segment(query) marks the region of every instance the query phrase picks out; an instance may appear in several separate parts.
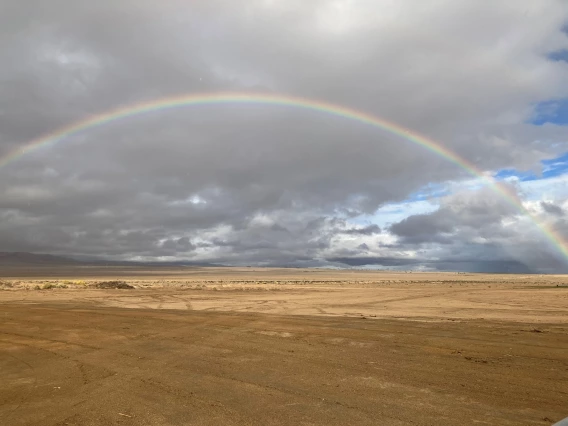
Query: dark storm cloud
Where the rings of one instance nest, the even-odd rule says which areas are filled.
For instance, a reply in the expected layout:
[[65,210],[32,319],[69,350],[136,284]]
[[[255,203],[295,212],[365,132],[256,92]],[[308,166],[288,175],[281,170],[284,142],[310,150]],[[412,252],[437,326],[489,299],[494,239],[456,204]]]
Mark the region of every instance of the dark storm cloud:
[[379,226],[373,224],[362,228],[354,228],[343,231],[343,233],[350,235],[365,235],[369,236],[370,235],[378,234],[382,231],[381,230]]
[[[422,259],[437,259],[432,265],[435,269],[464,270],[479,272],[540,272],[568,271],[566,260],[558,249],[557,244],[544,237],[542,230],[529,218],[518,209],[486,187],[478,190],[468,190],[455,193],[442,199],[438,209],[430,213],[410,216],[392,225],[389,230],[399,237],[398,242],[389,247],[393,250],[407,250],[411,248],[417,252]],[[567,229],[563,229],[563,221],[557,221],[554,226],[556,235],[566,235]],[[514,191],[515,187],[510,187],[509,191]],[[549,221],[557,215],[545,219]],[[430,262],[424,261],[424,266]]]
[[487,273],[535,273],[536,271],[532,269],[525,264],[516,260],[481,260],[477,259],[444,261],[437,261],[433,262],[428,259],[381,258],[379,257],[357,257],[353,258],[332,258],[327,260],[353,267],[361,267],[380,266],[389,269],[406,270],[411,269],[419,265],[429,270],[438,271],[457,271]]
[[541,201],[540,205],[546,212],[556,216],[563,216],[564,214],[564,210],[559,206],[553,203],[542,201]]
[[342,264],[352,266],[362,266],[377,265],[387,267],[394,267],[409,266],[418,265],[424,263],[425,259],[410,259],[386,257],[354,257],[344,258],[338,257],[336,258],[328,258],[327,260],[331,262],[341,263]]
[[[0,0],[0,157],[44,133],[111,108],[167,96],[218,91],[259,91],[318,98],[379,115],[437,140],[486,171],[504,167],[537,168],[540,159],[554,155],[565,146],[565,128],[527,125],[533,103],[568,94],[568,79],[563,62],[549,60],[547,53],[567,48],[568,40],[561,28],[568,15],[561,1],[544,0],[526,10],[504,0],[486,6],[474,0],[433,6],[414,2],[278,1],[140,1]],[[28,155],[0,170],[0,250],[21,250],[132,258],[158,256],[245,263],[325,263],[327,258],[375,254],[379,257],[395,257],[388,246],[409,250],[435,237],[440,244],[458,228],[463,238],[472,238],[484,213],[493,217],[491,232],[510,234],[497,219],[505,215],[496,203],[470,205],[458,198],[433,216],[415,216],[391,227],[392,235],[375,225],[356,226],[348,219],[373,212],[382,205],[403,200],[427,184],[461,179],[466,175],[460,168],[409,142],[361,124],[323,114],[284,107],[253,105],[207,105],[153,113],[90,129]]]
[[439,209],[432,213],[409,216],[400,222],[391,225],[390,231],[401,238],[405,242],[417,243],[436,241],[441,242],[440,238],[452,236],[453,232],[459,229],[471,229],[479,231],[480,229],[494,226],[507,216],[518,214],[518,210],[489,188],[486,188],[480,191],[459,193],[444,199]]

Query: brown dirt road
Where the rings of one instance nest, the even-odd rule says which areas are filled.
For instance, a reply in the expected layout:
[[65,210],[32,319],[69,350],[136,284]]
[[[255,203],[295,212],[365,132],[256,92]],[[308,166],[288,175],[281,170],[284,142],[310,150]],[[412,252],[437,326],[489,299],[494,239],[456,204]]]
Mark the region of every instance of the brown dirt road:
[[158,284],[145,277],[127,278],[138,288],[131,290],[99,290],[74,288],[35,291],[22,289],[37,285],[38,277],[19,278],[0,293],[0,425],[464,425],[548,425],[568,415],[568,324],[562,311],[566,312],[568,289],[556,286],[562,277],[531,279],[519,277],[470,277],[437,275],[424,278],[383,276],[370,282],[369,275],[334,276],[340,283],[318,273],[310,275],[310,282],[298,283],[276,271],[263,282],[237,282],[240,271],[207,280],[202,276],[171,278]]

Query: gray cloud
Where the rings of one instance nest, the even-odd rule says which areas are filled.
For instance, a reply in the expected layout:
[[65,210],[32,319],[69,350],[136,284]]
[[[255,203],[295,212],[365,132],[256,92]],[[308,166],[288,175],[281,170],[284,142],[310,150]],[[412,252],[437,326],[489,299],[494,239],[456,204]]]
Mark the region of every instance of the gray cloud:
[[[392,225],[389,230],[399,237],[398,242],[389,248],[398,250],[411,248],[417,251],[424,264],[435,259],[435,268],[462,266],[471,271],[505,272],[520,271],[567,271],[565,259],[553,244],[543,236],[542,230],[537,227],[535,223],[511,204],[486,187],[476,190],[463,190],[443,198],[438,209],[431,213],[410,216]],[[556,235],[567,235],[562,222],[555,219],[558,215],[543,208],[550,215],[540,220],[555,223]],[[508,191],[514,191],[515,187],[511,186]]]
[[564,210],[559,206],[553,203],[549,202],[541,201],[540,205],[546,212],[556,216],[563,216],[564,214]]
[[495,227],[505,218],[519,213],[518,210],[493,191],[486,187],[480,191],[470,192],[462,192],[443,199],[440,208],[433,213],[414,215],[392,225],[390,231],[401,238],[406,243],[420,243],[435,240],[440,243],[453,241],[455,232],[459,230],[474,231],[477,236],[481,230]]
[[[561,28],[568,16],[562,1],[546,0],[525,8],[504,0],[487,5],[474,1],[429,5],[412,2],[250,1],[245,4],[225,1],[76,1],[0,1],[0,157],[40,135],[107,109],[167,96],[218,91],[257,91],[311,97],[363,110],[425,134],[485,170],[513,167],[538,170],[540,160],[566,149],[565,127],[529,125],[534,103],[568,95],[566,63],[549,59],[549,54],[567,48],[568,38]],[[447,248],[456,237],[467,241],[492,235],[497,248],[511,233],[501,221],[512,213],[497,201],[455,197],[434,214],[413,216],[382,231],[377,225],[356,225],[351,221],[388,203],[402,201],[429,183],[459,181],[468,175],[462,169],[414,144],[365,125],[319,113],[266,105],[208,105],[151,113],[90,129],[27,155],[0,170],[0,249],[128,258],[177,258],[238,263],[325,263],[331,258],[366,256],[397,258],[399,250],[414,250],[431,243],[430,256],[451,256]],[[493,254],[510,260],[510,253],[494,248]],[[531,247],[532,234],[522,240]]]
[[519,261],[503,259],[495,261],[474,259],[465,260],[433,261],[426,259],[383,258],[381,257],[352,257],[350,258],[330,258],[329,261],[352,267],[361,267],[380,266],[386,269],[405,270],[407,271],[415,269],[418,265],[421,269],[436,271],[457,271],[472,272],[495,273],[535,273],[536,271]]
[[362,228],[356,228],[346,229],[346,230],[342,232],[349,235],[365,235],[369,236],[370,235],[378,234],[382,231],[381,230],[379,226],[375,224],[371,224],[373,225],[369,225]]

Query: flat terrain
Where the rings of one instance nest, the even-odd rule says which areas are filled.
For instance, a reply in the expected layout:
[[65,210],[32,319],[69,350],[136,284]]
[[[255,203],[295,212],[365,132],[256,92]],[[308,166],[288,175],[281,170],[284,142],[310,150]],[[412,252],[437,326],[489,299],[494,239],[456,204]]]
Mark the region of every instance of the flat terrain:
[[[0,275],[0,425],[279,425],[377,425],[548,425],[568,416],[568,276],[364,272],[317,270],[234,268],[45,268],[2,268]],[[99,289],[100,282],[125,281],[132,289]]]

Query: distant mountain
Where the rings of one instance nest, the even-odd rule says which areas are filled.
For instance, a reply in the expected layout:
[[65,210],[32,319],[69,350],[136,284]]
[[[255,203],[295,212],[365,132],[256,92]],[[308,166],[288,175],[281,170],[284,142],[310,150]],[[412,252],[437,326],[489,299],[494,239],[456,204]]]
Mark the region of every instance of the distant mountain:
[[64,257],[45,254],[39,254],[24,252],[0,252],[0,266],[48,266],[71,265],[77,265],[82,263],[72,259]]
[[121,266],[144,267],[215,267],[224,267],[228,265],[205,262],[179,261],[116,261],[101,259],[89,259],[88,261],[84,261],[81,263],[100,266]]
[[0,252],[0,267],[15,266],[108,266],[139,267],[220,267],[225,265],[203,262],[180,261],[174,262],[163,262],[157,261],[151,262],[123,261],[116,261],[89,257],[69,256],[69,257],[23,252]]

